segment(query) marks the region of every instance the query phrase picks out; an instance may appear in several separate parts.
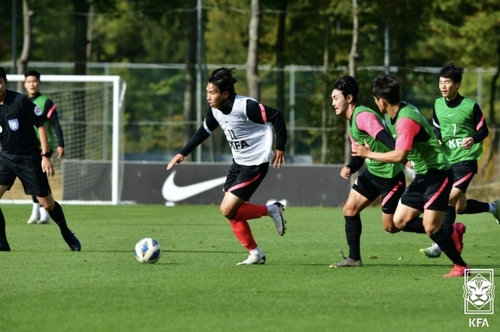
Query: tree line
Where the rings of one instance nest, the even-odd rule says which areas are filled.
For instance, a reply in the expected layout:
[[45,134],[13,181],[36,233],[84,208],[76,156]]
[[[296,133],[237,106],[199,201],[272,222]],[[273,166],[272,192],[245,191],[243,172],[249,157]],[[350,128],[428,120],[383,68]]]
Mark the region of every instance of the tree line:
[[[491,127],[496,127],[497,82],[500,71],[500,3],[496,0],[469,1],[455,0],[340,0],[334,1],[312,0],[100,0],[13,0],[2,5],[3,18],[0,22],[0,61],[7,63],[12,62],[11,70],[22,74],[32,61],[74,62],[73,74],[84,75],[88,73],[87,62],[159,63],[184,63],[186,69],[181,81],[175,81],[183,89],[182,106],[178,115],[185,120],[195,120],[197,67],[206,64],[245,64],[246,88],[238,87],[253,97],[259,98],[262,92],[262,74],[258,69],[260,65],[268,65],[275,69],[273,76],[264,78],[273,81],[274,89],[267,92],[275,95],[276,107],[287,113],[285,74],[281,69],[288,65],[307,65],[322,68],[321,74],[305,84],[316,85],[321,101],[311,97],[304,106],[310,111],[304,116],[310,124],[319,127],[336,127],[333,133],[326,131],[315,134],[322,143],[318,158],[320,162],[338,162],[345,158],[342,150],[330,148],[344,144],[345,121],[335,118],[331,111],[329,91],[339,74],[336,68],[345,68],[345,74],[356,76],[366,92],[371,81],[371,73],[359,71],[359,67],[380,66],[385,72],[395,67],[405,89],[412,89],[412,74],[415,67],[440,67],[451,62],[467,68],[495,68],[496,72],[491,78],[487,104],[481,105]],[[162,107],[152,107],[151,112],[132,112],[135,103],[127,102],[126,119],[131,123],[147,118],[164,119]],[[195,125],[183,127],[181,141],[185,141],[195,129]],[[134,136],[145,133],[130,131],[127,141],[134,142]],[[129,77],[128,86],[133,88],[142,83],[131,81]]]

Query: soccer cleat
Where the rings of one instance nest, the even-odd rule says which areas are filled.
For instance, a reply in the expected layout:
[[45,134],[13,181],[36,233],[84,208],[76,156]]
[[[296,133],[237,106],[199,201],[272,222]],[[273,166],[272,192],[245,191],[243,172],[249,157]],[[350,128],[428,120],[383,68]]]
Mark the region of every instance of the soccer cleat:
[[286,221],[283,216],[284,206],[281,202],[276,202],[272,204],[278,207],[274,213],[273,211],[271,215],[270,215],[275,223],[277,230],[279,235],[282,236],[285,234],[286,228]]
[[466,226],[462,223],[458,222],[453,224],[453,230],[454,230],[451,236],[455,244],[456,248],[459,253],[461,253],[463,248],[463,235],[466,231]]
[[466,273],[469,274],[470,272],[468,271],[469,267],[469,265],[463,266],[459,266],[461,265],[454,264],[454,266],[448,274],[443,275],[443,277],[463,277]]
[[500,212],[499,208],[500,200],[498,199],[491,203],[494,209],[495,210],[491,212],[492,214],[495,218],[498,224],[500,225]]
[[68,245],[72,251],[81,251],[81,245],[79,241],[76,237],[72,232],[68,230],[67,232],[61,232],[61,234],[63,237],[63,238]]
[[40,207],[40,216],[38,222],[37,220],[37,224],[49,224],[51,219],[50,218],[48,211],[43,208],[44,207]]
[[259,256],[250,254],[246,260],[238,263],[235,265],[248,265],[261,264],[265,264],[266,260],[265,254],[260,257]]
[[36,224],[38,223],[40,219],[40,215],[38,214],[32,214],[28,220],[27,223],[30,224]]
[[332,263],[329,267],[333,268],[344,267],[362,267],[362,261],[360,260],[355,260],[349,257],[348,257],[343,260],[339,262],[335,263]]
[[418,251],[429,258],[439,258],[442,252],[439,246],[435,243],[434,244],[427,248],[421,249]]

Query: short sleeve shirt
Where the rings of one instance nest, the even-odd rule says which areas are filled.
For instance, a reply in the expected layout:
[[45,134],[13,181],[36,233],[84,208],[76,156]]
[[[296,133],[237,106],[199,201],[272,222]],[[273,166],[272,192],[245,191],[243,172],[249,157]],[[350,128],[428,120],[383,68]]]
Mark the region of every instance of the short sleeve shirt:
[[11,90],[7,90],[4,102],[0,107],[0,141],[3,151],[7,153],[20,155],[24,154],[37,153],[40,151],[39,142],[33,126],[38,127],[42,126],[47,119],[42,110],[37,106],[27,97]]

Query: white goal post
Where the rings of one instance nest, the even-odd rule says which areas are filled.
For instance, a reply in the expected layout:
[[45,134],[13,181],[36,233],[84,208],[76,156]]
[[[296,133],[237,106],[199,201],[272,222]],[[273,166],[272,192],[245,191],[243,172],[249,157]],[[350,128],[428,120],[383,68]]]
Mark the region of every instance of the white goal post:
[[[49,180],[54,197],[67,203],[80,204],[120,204],[120,189],[122,184],[121,165],[123,158],[123,149],[122,138],[123,126],[122,117],[126,83],[118,76],[80,75],[46,75],[42,74],[40,91],[53,101],[56,107],[63,133],[65,144],[65,156],[59,160],[56,151],[51,159],[56,166],[56,177]],[[9,200],[13,202],[31,200],[25,195],[20,184],[17,180],[15,186],[4,195],[3,201]],[[24,75],[7,75],[9,89],[26,94],[22,83],[25,79]],[[54,145],[57,146],[57,138],[54,137]]]

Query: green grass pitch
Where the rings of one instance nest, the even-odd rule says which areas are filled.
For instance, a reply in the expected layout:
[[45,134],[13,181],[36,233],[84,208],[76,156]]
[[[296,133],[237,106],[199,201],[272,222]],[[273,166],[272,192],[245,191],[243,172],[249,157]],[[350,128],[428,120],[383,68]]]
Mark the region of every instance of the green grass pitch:
[[[362,214],[363,225],[362,252],[364,268],[329,269],[330,263],[340,260],[339,249],[348,252],[344,232],[344,221],[341,208],[288,207],[285,212],[288,228],[285,236],[279,237],[271,219],[267,217],[250,221],[255,238],[267,257],[267,264],[258,266],[235,266],[248,255],[233,235],[227,221],[220,214],[217,206],[181,206],[169,207],[154,205],[107,206],[63,206],[69,225],[82,243],[82,252],[71,252],[60,236],[57,225],[26,225],[31,209],[29,205],[3,205],[2,209],[7,221],[7,234],[13,252],[0,252],[0,330],[8,332],[37,331],[370,331],[470,331],[469,318],[485,317],[491,330],[500,330],[500,309],[497,301],[494,315],[464,315],[463,278],[442,278],[451,269],[451,262],[445,257],[430,260],[419,253],[418,249],[431,245],[428,236],[407,233],[389,234],[382,229],[379,208],[368,208]],[[500,269],[500,227],[489,213],[456,217],[468,226],[464,239],[464,258],[472,268]],[[157,265],[139,264],[132,255],[135,243],[143,237],[155,237],[163,247],[162,256]]]

